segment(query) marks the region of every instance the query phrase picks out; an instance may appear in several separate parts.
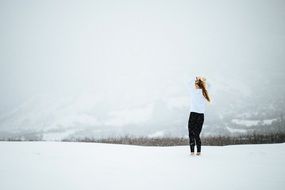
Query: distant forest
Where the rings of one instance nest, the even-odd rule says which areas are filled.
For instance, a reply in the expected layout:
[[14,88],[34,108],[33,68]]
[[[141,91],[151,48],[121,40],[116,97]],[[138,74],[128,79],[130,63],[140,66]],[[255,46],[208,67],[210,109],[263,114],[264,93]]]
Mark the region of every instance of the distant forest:
[[[120,137],[112,137],[99,139],[93,138],[70,138],[61,140],[64,142],[78,142],[99,143],[122,144],[132,145],[153,146],[170,146],[189,145],[189,139],[184,137],[155,137],[149,138],[151,137],[139,137],[127,135]],[[237,136],[213,136],[201,137],[202,145],[219,146],[239,144],[260,144],[277,143],[281,143],[285,142],[285,133],[281,133],[261,134],[254,133],[252,134],[243,135]],[[43,141],[40,139],[26,139],[14,137],[12,139],[11,137],[6,139],[0,139],[0,141]]]

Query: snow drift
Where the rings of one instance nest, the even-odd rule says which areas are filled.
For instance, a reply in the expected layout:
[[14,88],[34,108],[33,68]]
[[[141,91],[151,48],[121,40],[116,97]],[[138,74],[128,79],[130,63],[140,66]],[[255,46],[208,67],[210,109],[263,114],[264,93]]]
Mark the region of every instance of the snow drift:
[[0,162],[0,189],[13,190],[23,190],[27,189],[32,190],[60,190],[64,189],[73,190],[82,190],[135,189],[174,190],[205,189],[234,190],[246,189],[255,190],[270,189],[279,190],[284,189],[285,185],[284,179],[285,173],[284,165],[285,155],[285,143],[279,144],[248,145],[218,146],[202,146],[202,156],[190,156],[188,146],[159,147],[150,147],[93,143],[46,142],[0,142],[0,149],[1,153]]

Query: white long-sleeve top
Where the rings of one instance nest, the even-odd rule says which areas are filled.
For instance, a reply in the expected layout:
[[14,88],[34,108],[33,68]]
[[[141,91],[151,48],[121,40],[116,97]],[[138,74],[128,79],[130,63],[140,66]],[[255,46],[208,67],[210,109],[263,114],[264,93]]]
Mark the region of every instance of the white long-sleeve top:
[[[202,89],[196,89],[195,86],[195,81],[196,77],[193,77],[190,81],[190,112],[203,113],[205,113],[205,109],[207,101],[203,95],[202,93]],[[208,91],[210,86],[208,82],[207,81],[207,89]]]

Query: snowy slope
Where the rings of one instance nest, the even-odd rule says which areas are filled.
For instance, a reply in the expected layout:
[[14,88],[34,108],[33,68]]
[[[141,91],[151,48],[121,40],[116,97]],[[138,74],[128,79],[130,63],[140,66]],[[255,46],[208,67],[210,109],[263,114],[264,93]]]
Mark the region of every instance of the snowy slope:
[[[163,99],[153,102],[129,106],[119,106],[112,109],[108,107],[110,103],[102,97],[91,93],[82,93],[81,95],[75,96],[64,96],[48,94],[39,94],[29,99],[15,109],[0,116],[0,137],[6,137],[6,133],[18,134],[33,133],[43,135],[43,140],[61,140],[68,137],[96,137],[120,135],[132,134],[137,135],[147,135],[152,134],[163,129],[166,131],[171,129],[171,135],[175,130],[177,135],[180,131],[176,128],[183,128],[183,135],[186,131],[185,122],[187,123],[188,111],[181,112],[181,108],[188,100],[176,98],[167,100]],[[179,110],[182,117],[175,117]]]
[[[76,95],[60,95],[51,93],[47,94],[43,93],[34,95],[15,108],[0,115],[0,138],[3,139],[19,137],[29,140],[33,139],[50,140],[59,140],[71,138],[87,138],[85,137],[98,138],[130,135],[147,136],[173,136],[180,137],[188,134],[187,124],[189,116],[189,97],[182,94],[163,97],[152,97],[152,99],[143,102],[127,103],[127,100],[118,103],[94,92],[83,92]],[[227,105],[222,102],[215,105],[208,106],[204,128],[202,132],[205,136],[210,135],[221,135],[242,134],[263,128],[269,130],[276,130],[276,126],[284,126],[281,123],[280,112],[274,105],[269,111],[269,115],[264,110],[257,106],[247,105],[255,108],[254,113],[248,109],[234,105]],[[232,101],[238,104],[245,103],[238,97]],[[189,84],[185,85],[185,89],[189,88]],[[229,97],[234,98],[233,94],[229,94]],[[228,92],[224,88],[223,93]],[[257,115],[262,112],[265,115]],[[242,102],[235,102],[237,100]]]
[[170,190],[177,189],[181,190],[198,189],[240,190],[241,189],[257,190],[267,189],[282,190],[285,186],[284,176],[285,176],[284,162],[285,158],[285,144],[242,145],[226,146],[222,147],[214,146],[206,146],[202,147],[203,155],[199,156],[189,156],[189,146],[161,147],[145,147],[141,146],[86,143],[48,142],[0,142],[0,149],[1,154],[0,161],[0,189],[11,190],[61,190],[65,189],[72,190],[103,190],[114,189],[118,190],[139,189]]

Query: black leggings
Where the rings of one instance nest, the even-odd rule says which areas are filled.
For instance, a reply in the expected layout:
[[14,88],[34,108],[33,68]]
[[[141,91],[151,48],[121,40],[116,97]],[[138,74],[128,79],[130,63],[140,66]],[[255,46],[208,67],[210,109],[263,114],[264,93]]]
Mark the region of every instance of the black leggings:
[[193,152],[194,152],[194,149],[195,143],[196,141],[197,151],[197,152],[201,152],[201,145],[200,132],[201,132],[204,121],[204,114],[202,113],[190,112],[190,114],[188,124],[189,137],[190,151]]

